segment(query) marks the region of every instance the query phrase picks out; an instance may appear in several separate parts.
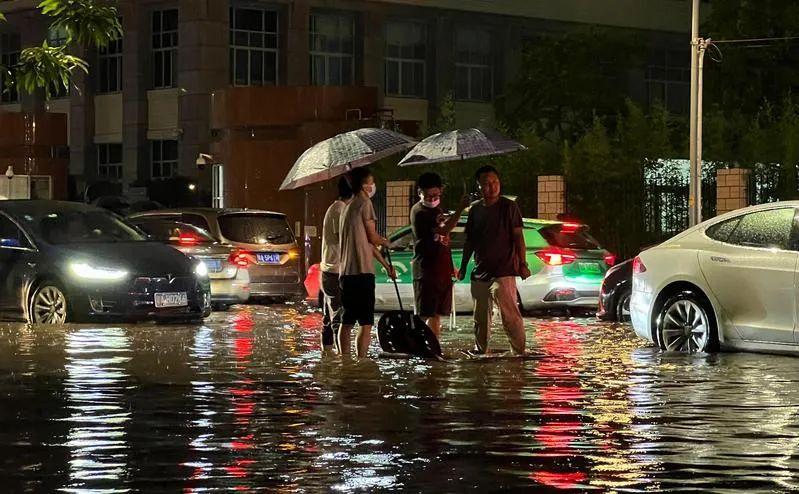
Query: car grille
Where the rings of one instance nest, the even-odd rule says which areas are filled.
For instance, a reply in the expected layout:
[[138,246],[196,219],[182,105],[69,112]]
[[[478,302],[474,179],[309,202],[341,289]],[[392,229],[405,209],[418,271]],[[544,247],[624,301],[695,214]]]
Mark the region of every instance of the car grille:
[[164,292],[173,292],[192,291],[195,285],[195,280],[191,277],[186,276],[178,277],[172,277],[165,276],[161,277],[137,277],[133,283],[133,292],[141,294]]

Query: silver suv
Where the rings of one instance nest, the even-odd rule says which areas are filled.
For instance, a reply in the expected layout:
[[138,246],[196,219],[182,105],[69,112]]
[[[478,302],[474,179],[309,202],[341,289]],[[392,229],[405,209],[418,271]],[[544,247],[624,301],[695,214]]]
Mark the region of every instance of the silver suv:
[[128,216],[132,220],[146,218],[151,219],[155,218],[191,224],[208,231],[219,242],[233,246],[237,249],[231,259],[239,266],[248,269],[250,281],[250,294],[252,298],[268,298],[284,301],[300,297],[303,293],[301,282],[301,258],[299,246],[284,214],[260,210],[231,208],[222,209],[208,208],[186,208],[148,211]]

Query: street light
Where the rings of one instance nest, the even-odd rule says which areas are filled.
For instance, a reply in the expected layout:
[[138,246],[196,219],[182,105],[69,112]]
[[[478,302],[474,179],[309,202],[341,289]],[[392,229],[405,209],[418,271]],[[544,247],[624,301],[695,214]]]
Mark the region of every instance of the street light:
[[15,174],[14,173],[13,169],[13,165],[9,165],[5,173],[6,177],[9,181],[13,179]]

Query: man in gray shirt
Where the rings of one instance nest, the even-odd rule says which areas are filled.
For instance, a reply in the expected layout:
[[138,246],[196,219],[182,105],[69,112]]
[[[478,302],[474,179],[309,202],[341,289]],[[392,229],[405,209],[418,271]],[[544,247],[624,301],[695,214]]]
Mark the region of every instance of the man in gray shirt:
[[526,250],[521,212],[515,202],[500,195],[501,184],[497,170],[490,166],[484,166],[477,171],[476,176],[483,199],[472,204],[466,224],[466,238],[459,275],[460,280],[464,279],[469,261],[474,252],[475,266],[472,273],[471,288],[474,305],[475,352],[484,354],[487,350],[494,305],[499,308],[503,326],[514,354],[521,355],[525,352],[525,334],[523,321],[517,302],[516,275],[526,280],[531,274],[526,261]]
[[322,351],[331,351],[336,341],[336,334],[340,326],[341,320],[340,273],[340,218],[346,206],[352,199],[352,191],[346,178],[341,176],[338,183],[338,199],[331,204],[324,216],[322,242],[322,259],[320,264],[321,276],[321,288],[323,296],[323,316]]
[[358,357],[366,357],[371,340],[371,332],[374,321],[375,289],[375,278],[374,259],[377,259],[392,278],[396,277],[394,270],[383,258],[378,249],[380,246],[389,247],[389,241],[378,234],[376,230],[376,217],[371,199],[376,191],[373,175],[365,168],[356,168],[349,173],[348,177],[354,194],[353,199],[345,208],[341,216],[340,231],[340,281],[343,310],[342,322],[338,337],[340,352],[345,355],[351,353],[351,332],[355,324],[359,324],[356,353]]

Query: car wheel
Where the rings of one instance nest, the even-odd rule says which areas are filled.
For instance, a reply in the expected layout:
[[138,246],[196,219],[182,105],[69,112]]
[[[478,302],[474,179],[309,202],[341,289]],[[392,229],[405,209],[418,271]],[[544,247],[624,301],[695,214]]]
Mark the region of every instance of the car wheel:
[[617,321],[625,323],[630,322],[631,319],[630,312],[631,290],[625,290],[617,297],[615,309],[615,317]]
[[36,324],[63,324],[68,321],[69,311],[69,304],[64,290],[58,282],[50,281],[45,281],[36,289],[30,301],[29,318],[30,322]]
[[659,310],[656,325],[656,334],[658,346],[664,350],[690,353],[699,352],[710,352],[718,350],[718,338],[716,324],[710,304],[702,297],[691,291],[684,291],[668,298]]

